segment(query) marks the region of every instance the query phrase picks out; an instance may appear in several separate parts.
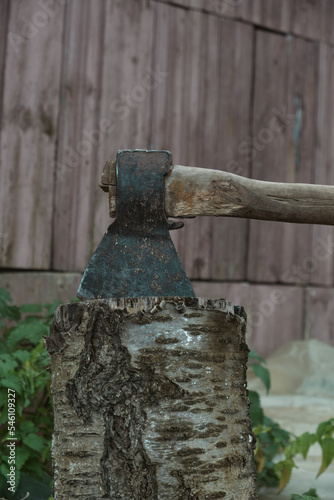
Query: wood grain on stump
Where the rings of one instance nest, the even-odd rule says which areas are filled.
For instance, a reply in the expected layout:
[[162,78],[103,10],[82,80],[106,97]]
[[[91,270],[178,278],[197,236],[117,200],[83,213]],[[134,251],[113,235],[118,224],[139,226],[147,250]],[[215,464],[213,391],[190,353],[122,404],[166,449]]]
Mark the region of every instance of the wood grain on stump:
[[55,422],[53,444],[54,500],[88,499],[157,500],[256,500],[256,475],[253,457],[255,439],[252,433],[246,386],[246,368],[248,348],[245,342],[245,315],[243,309],[223,300],[188,298],[138,298],[134,299],[95,300],[59,306],[56,311],[47,345],[51,359]]

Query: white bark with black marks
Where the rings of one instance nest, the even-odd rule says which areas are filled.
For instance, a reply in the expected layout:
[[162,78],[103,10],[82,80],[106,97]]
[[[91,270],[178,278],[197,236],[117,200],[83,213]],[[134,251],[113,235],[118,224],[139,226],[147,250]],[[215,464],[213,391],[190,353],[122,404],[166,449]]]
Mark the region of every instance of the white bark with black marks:
[[245,342],[245,311],[223,300],[188,298],[138,298],[134,299],[95,300],[63,305],[57,309],[47,344],[51,359],[55,422],[53,444],[54,500],[90,499],[149,500],[254,500],[258,498],[256,491],[256,474],[253,457],[255,439],[252,432],[246,386],[246,368],[248,348]]

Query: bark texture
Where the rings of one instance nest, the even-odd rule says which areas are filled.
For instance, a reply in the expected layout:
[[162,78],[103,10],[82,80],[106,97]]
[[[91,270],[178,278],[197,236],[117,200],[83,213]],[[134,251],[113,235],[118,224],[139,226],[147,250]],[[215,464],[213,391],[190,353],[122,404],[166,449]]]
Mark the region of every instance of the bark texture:
[[47,347],[51,355],[52,378],[55,418],[53,445],[54,500],[88,499],[155,500],[254,500],[258,498],[255,485],[256,473],[253,458],[255,439],[252,433],[246,386],[246,368],[248,349],[245,340],[245,315],[243,309],[223,300],[188,298],[139,298],[95,300],[62,305],[56,311]]

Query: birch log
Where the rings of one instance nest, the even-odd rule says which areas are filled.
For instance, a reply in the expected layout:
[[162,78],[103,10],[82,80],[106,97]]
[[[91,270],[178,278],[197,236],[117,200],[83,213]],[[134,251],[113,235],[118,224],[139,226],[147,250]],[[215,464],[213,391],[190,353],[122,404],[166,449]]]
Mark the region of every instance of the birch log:
[[248,349],[245,340],[245,312],[227,301],[193,298],[138,298],[96,300],[64,305],[57,308],[47,347],[51,355],[52,385],[55,413],[53,445],[54,500],[99,500],[106,499],[135,500],[253,500],[258,499],[255,486],[256,474],[253,458],[255,439],[252,432],[246,386],[246,368]]

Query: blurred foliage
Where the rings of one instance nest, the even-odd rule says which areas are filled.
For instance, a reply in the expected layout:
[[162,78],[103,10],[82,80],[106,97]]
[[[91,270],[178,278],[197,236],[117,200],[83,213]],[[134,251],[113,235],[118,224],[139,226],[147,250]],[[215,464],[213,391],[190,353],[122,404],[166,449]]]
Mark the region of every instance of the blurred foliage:
[[[334,417],[319,424],[315,433],[306,432],[300,436],[296,436],[285,430],[276,422],[265,416],[261,404],[260,395],[255,391],[249,391],[249,398],[251,402],[250,411],[253,424],[253,431],[257,438],[255,453],[255,458],[258,475],[258,486],[277,487],[279,493],[284,489],[290,480],[293,468],[297,468],[295,458],[299,455],[306,459],[311,446],[318,442],[322,451],[322,462],[316,477],[320,476],[334,460]],[[266,361],[253,351],[250,351],[249,358],[256,361],[251,366],[255,375],[261,379],[268,393],[270,389],[270,373],[266,366]],[[314,489],[300,495],[292,495],[292,500],[307,500],[318,497]],[[283,456],[280,460],[276,459],[279,455]]]
[[[0,289],[0,433],[1,443],[0,466],[0,497],[13,500],[20,500],[29,492],[31,498],[38,500],[46,500],[51,494],[51,457],[50,453],[53,424],[53,408],[50,387],[49,356],[44,346],[44,337],[48,336],[55,309],[61,303],[15,306],[12,302],[12,298],[6,289]],[[10,466],[15,467],[15,494],[8,490]],[[8,444],[15,442],[15,457],[10,455]]]

